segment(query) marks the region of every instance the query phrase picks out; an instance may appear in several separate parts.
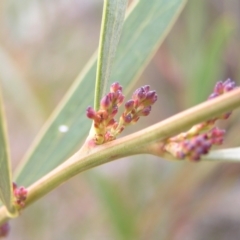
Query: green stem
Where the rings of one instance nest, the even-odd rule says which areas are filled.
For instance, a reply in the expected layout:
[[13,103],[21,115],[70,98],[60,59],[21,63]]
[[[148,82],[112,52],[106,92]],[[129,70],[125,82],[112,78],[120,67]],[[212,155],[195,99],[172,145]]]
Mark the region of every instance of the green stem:
[[13,217],[9,216],[9,213],[8,212],[6,208],[7,207],[2,206],[0,209],[0,226],[4,223],[11,219]]
[[[234,110],[240,106],[240,88],[213,99],[185,111],[158,123],[133,134],[127,136],[105,144],[89,149],[84,148],[76,153],[65,162],[48,174],[33,184],[28,189],[28,197],[26,203],[26,207],[72,177],[79,173],[102,164],[127,156],[144,153],[144,146],[145,146],[152,142],[161,141],[165,140],[165,139],[180,133],[196,124],[221,115],[227,112]],[[0,208],[0,224],[6,220],[6,213]]]

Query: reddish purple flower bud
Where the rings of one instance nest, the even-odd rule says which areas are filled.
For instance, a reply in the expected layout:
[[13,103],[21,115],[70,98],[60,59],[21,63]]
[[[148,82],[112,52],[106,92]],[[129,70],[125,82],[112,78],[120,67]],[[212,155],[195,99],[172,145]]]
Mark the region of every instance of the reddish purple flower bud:
[[119,107],[121,105],[124,99],[124,96],[120,91],[116,99],[116,103]]
[[17,183],[13,183],[13,191],[16,201],[15,199],[16,203],[17,204],[21,207],[24,207],[26,198],[27,198],[27,193],[28,193],[27,189],[26,189],[22,186],[18,188],[16,184]]
[[116,105],[114,106],[113,107],[111,113],[110,112],[111,117],[113,117],[117,114],[118,110],[118,106]]
[[211,94],[208,98],[209,100],[214,98],[218,96],[218,94],[214,92],[214,93]]
[[150,114],[151,110],[151,106],[148,106],[146,107],[139,112],[138,115],[139,116],[148,116]]
[[225,130],[220,129],[216,127],[214,128],[208,133],[208,137],[212,144],[219,145],[221,145],[223,143],[225,132]]
[[110,88],[110,92],[117,92],[118,90],[122,92],[122,86],[117,82],[116,82],[112,84]]
[[144,100],[146,97],[146,92],[145,92],[143,87],[139,88],[134,92],[132,96],[133,100],[139,100],[140,102]]
[[227,92],[232,90],[236,87],[236,83],[230,79],[227,79],[223,84],[224,93],[225,92]]
[[8,222],[5,223],[0,226],[0,239],[2,237],[6,237],[9,233],[10,229],[10,226]]
[[113,126],[116,122],[113,118],[108,122],[107,127],[109,127]]
[[13,191],[17,188],[17,184],[14,182],[12,182],[12,185]]
[[88,118],[93,119],[96,117],[96,113],[94,109],[92,107],[88,107],[86,110],[86,114]]
[[132,118],[131,114],[127,114],[129,115],[123,116],[124,123],[125,122],[127,124],[131,123],[132,119]]
[[147,93],[146,100],[148,100],[147,103],[148,101],[151,105],[154,104],[157,100],[157,95],[155,91],[150,91]]
[[111,102],[109,96],[107,95],[105,96],[101,99],[101,100],[100,104],[102,109],[106,109],[106,110],[111,106]]
[[142,87],[146,93],[148,93],[150,89],[150,86],[148,85],[146,85]]
[[225,93],[226,92],[233,90],[235,87],[236,89],[236,83],[230,79],[227,79],[227,80],[223,82],[224,81],[221,81],[217,82],[214,88],[214,92],[210,95],[208,99],[211,99],[221,95]]
[[184,141],[179,143],[179,145],[177,155],[178,156],[182,159],[183,158],[188,158],[188,159],[196,161],[200,159],[201,155],[206,154],[208,153],[212,145],[210,140],[208,140],[208,138],[206,134],[202,134],[197,136],[196,136],[191,139],[184,140]]
[[218,95],[222,94],[223,88],[223,82],[222,81],[218,81],[215,86],[214,89],[214,93],[216,93]]
[[112,104],[115,100],[115,93],[114,92],[110,92],[109,94],[108,92],[108,96],[111,103],[112,101]]
[[139,116],[136,116],[132,119],[132,123],[136,123],[139,119],[140,117]]
[[214,127],[211,131],[211,135],[209,136],[214,137],[223,137],[226,131],[218,128],[216,127]]
[[228,119],[232,113],[233,112],[228,112],[230,113],[227,113],[221,116],[221,119]]
[[128,100],[125,104],[125,108],[127,112],[129,112],[133,109],[134,105],[134,101],[131,99],[132,100]]

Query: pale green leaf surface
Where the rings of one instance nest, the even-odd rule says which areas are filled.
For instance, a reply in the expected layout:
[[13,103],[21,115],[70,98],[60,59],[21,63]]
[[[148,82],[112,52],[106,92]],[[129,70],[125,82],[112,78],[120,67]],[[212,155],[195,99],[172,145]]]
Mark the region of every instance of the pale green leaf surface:
[[[14,105],[16,110],[18,110],[18,114],[25,119],[30,127],[35,128],[35,124],[40,125],[44,119],[44,115],[42,107],[24,78],[23,74],[16,64],[14,60],[6,50],[0,46],[0,79],[2,86],[4,98],[11,99],[11,103]],[[32,119],[34,115],[35,120],[34,121],[34,125]]]
[[6,134],[6,130],[5,119],[3,114],[3,110],[2,101],[0,98],[0,198],[1,202],[5,205],[9,212],[13,212],[12,198],[13,200],[12,189],[12,179],[10,163],[9,152]]
[[124,22],[124,18],[128,1],[126,0],[104,0],[104,7],[102,20],[102,24],[100,36],[99,50],[97,67],[97,71],[95,93],[95,109],[98,110],[99,108],[101,99],[106,93],[107,84],[109,79],[116,51],[122,31],[122,27]]
[[[81,143],[89,132],[91,122],[85,117],[85,110],[88,106],[93,104],[94,94],[93,88],[96,70],[96,59],[93,60],[84,71],[76,80],[69,92],[51,118],[47,123],[23,161],[17,171],[16,178],[17,182],[27,187],[60,164],[79,148]],[[129,90],[133,83],[142,72],[149,61],[156,51],[176,19],[184,5],[185,0],[152,0],[150,5],[149,0],[142,0],[137,2],[136,6],[133,8],[125,22],[120,42],[118,47],[110,82],[119,81],[124,89]],[[59,131],[59,127],[63,125],[67,126],[69,131],[63,132]]]
[[211,151],[209,154],[203,157],[202,156],[202,160],[210,161],[214,161],[221,162],[219,161],[230,162],[240,162],[240,147],[235,148],[225,149]]

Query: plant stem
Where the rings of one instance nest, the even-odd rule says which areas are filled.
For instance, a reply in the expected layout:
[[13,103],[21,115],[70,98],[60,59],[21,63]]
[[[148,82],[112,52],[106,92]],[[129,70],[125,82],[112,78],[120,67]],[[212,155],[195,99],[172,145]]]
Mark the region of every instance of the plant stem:
[[[79,173],[99,165],[127,156],[144,153],[144,146],[152,142],[158,141],[162,141],[165,139],[180,133],[193,126],[194,125],[212,118],[216,117],[240,107],[240,88],[239,88],[216,98],[203,103],[167,119],[135,133],[108,143],[89,149],[84,148],[76,153],[65,162],[45,176],[33,184],[28,189],[28,197],[26,203],[26,207],[72,177]],[[0,212],[0,223],[1,223],[7,220],[6,214],[1,207]]]
[[4,223],[8,221],[10,219],[12,218],[8,215],[8,212],[6,208],[7,207],[2,206],[0,209],[0,226]]

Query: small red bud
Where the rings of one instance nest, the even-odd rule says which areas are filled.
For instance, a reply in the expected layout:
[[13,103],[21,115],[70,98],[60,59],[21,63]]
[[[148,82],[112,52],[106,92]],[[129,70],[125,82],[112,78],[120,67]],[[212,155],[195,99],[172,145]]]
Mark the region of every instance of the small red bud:
[[120,94],[117,99],[116,102],[116,103],[119,107],[122,103],[124,99],[124,95]]
[[151,110],[151,106],[148,106],[146,107],[139,112],[138,115],[139,116],[148,116],[150,114]]
[[230,79],[227,79],[223,84],[224,93],[225,92],[227,92],[232,90],[236,87],[236,83]]
[[131,123],[132,119],[131,114],[127,114],[129,115],[123,116],[123,119],[126,124],[127,124]]
[[0,238],[3,237],[5,237],[9,234],[10,228],[9,222],[7,222],[3,224],[0,226]]
[[146,85],[142,87],[146,93],[148,93],[150,89],[150,86],[148,85]]
[[222,81],[218,81],[215,86],[214,89],[214,93],[216,93],[218,95],[222,94],[223,86],[223,82]]
[[116,82],[112,84],[110,88],[110,92],[117,92],[118,90],[122,92],[122,86],[117,82]]
[[138,100],[139,98],[139,101],[143,101],[146,97],[146,93],[143,88],[142,86],[141,89],[140,87],[137,95]]
[[218,94],[214,92],[214,93],[211,94],[208,98],[209,100],[214,98],[218,96]]
[[24,207],[26,198],[27,198],[28,191],[22,186],[18,188],[16,183],[13,183],[13,191],[16,201],[15,199],[16,205],[17,203],[20,207]]
[[108,93],[109,100],[112,102],[116,101],[115,100],[115,93],[113,92],[109,92],[111,93]]
[[137,116],[132,119],[132,123],[136,123],[139,119],[141,117]]
[[114,106],[113,106],[112,110],[110,114],[111,114],[111,117],[114,117],[118,112],[118,106],[116,105]]
[[157,100],[157,95],[155,91],[150,91],[147,93],[146,100],[148,100],[148,103],[149,101],[151,105],[155,103]]
[[230,91],[236,88],[236,83],[230,79],[226,79],[228,80],[223,81],[225,82],[221,81],[217,82],[214,88],[214,90],[212,94],[210,95],[208,99],[211,99],[223,94],[226,92]]
[[107,95],[105,96],[101,99],[101,100],[100,104],[102,109],[106,109],[106,110],[111,106],[111,102],[109,96]]
[[113,119],[111,119],[108,123],[107,127],[110,127],[116,123],[117,122]]
[[134,105],[134,101],[131,99],[132,100],[128,100],[125,104],[125,108],[127,112],[129,112],[133,109]]
[[141,88],[139,88],[134,92],[132,96],[133,100],[138,100],[140,102],[146,98],[146,94],[142,86]]
[[94,109],[92,107],[88,107],[86,110],[86,114],[88,118],[93,119],[96,117],[96,113]]

